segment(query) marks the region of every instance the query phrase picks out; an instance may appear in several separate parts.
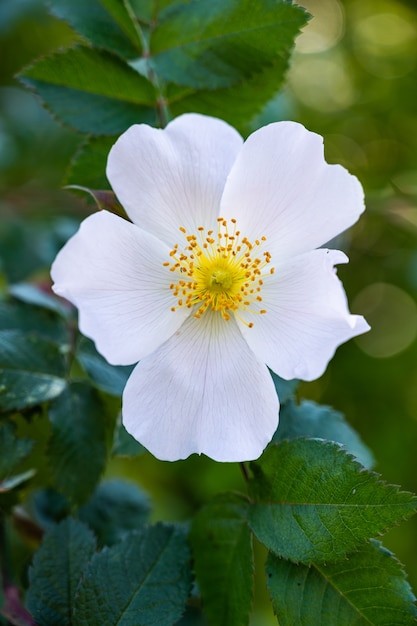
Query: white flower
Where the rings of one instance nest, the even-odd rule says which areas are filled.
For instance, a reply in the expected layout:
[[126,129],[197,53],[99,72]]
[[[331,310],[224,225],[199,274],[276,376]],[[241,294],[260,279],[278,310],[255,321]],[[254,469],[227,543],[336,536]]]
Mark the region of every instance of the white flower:
[[325,163],[321,137],[292,122],[276,122],[253,133],[245,143],[232,127],[220,120],[195,114],[179,116],[162,131],[142,124],[130,127],[118,140],[109,154],[107,176],[132,223],[105,211],[89,216],[55,259],[52,271],[55,291],[78,306],[80,330],[95,341],[98,350],[113,364],[137,364],[123,393],[123,421],[127,430],[159,459],[172,460],[184,458],[196,451],[220,461],[243,461],[257,458],[270,440],[278,424],[279,402],[267,366],[283,378],[313,380],[323,373],[337,346],[369,328],[363,317],[349,314],[345,293],[333,265],[347,262],[347,257],[338,250],[316,249],[353,224],[364,210],[362,186],[343,167]]

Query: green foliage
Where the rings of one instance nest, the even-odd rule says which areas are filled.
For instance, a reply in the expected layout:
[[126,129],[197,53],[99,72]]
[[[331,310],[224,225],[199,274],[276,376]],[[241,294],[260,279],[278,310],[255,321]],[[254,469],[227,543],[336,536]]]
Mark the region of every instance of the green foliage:
[[36,405],[56,397],[64,390],[66,383],[64,378],[66,370],[65,357],[56,345],[36,335],[15,330],[1,330],[0,335],[0,372],[1,376],[0,393],[0,411],[18,410]]
[[310,567],[289,562],[270,554],[266,566],[268,585],[274,610],[278,618],[280,626],[314,626],[318,623],[322,626],[373,626],[407,626],[416,623],[417,612],[415,604],[415,598],[407,581],[402,567],[398,560],[378,542],[374,541],[364,546],[357,553],[351,554],[344,560],[328,564],[315,564]]
[[134,58],[140,54],[142,49],[135,27],[124,4],[113,0],[105,2],[98,0],[90,0],[86,2],[82,0],[51,0],[50,5],[52,13],[57,17],[68,22],[73,28],[95,46],[108,50],[127,58]]
[[200,510],[193,522],[190,538],[194,556],[196,576],[201,592],[205,611],[210,623],[216,626],[242,626],[249,623],[253,589],[253,559],[251,534],[246,520],[249,503],[243,496],[233,494],[222,494]]
[[112,480],[101,483],[97,488],[88,503],[81,507],[78,513],[79,519],[90,526],[94,530],[100,546],[105,545],[111,546],[125,537],[128,531],[137,529],[144,525],[148,520],[150,512],[150,505],[148,496],[132,483],[127,483],[120,480]]
[[297,439],[270,446],[258,462],[251,463],[254,477],[248,486],[254,503],[249,512],[249,523],[257,538],[270,550],[279,556],[308,564],[314,561],[332,561],[342,558],[370,537],[380,534],[393,525],[413,514],[417,507],[417,498],[408,492],[400,492],[397,487],[384,484],[376,474],[365,470],[336,444],[312,439]]
[[18,438],[15,434],[15,428],[12,423],[4,422],[0,422],[0,480],[1,480],[10,475],[24,458],[28,456],[33,446],[33,441],[27,438]]
[[128,433],[122,423],[120,417],[116,423],[113,443],[112,454],[116,456],[122,456],[131,457],[136,456],[145,452],[145,448]]
[[374,459],[372,453],[362,441],[356,432],[345,420],[343,415],[329,407],[319,405],[310,401],[304,401],[297,405],[292,401],[288,401],[280,412],[280,423],[273,440],[278,442],[287,439],[302,437],[320,438],[337,442],[343,445],[349,453],[354,455],[363,466],[370,468],[374,465]]
[[119,396],[121,395],[128,378],[133,368],[130,366],[112,366],[98,353],[92,341],[82,338],[78,347],[77,354],[77,358],[83,368],[97,388],[112,395]]
[[35,334],[41,338],[55,343],[64,342],[67,338],[67,330],[64,321],[60,319],[55,315],[41,306],[31,306],[17,300],[11,299],[6,301],[0,300],[0,330],[18,330],[27,333]]
[[83,523],[68,518],[51,529],[45,536],[41,546],[35,555],[33,565],[29,571],[29,586],[27,603],[39,626],[73,625],[72,608],[78,583],[88,562],[94,553],[96,544],[93,534]]
[[106,189],[110,187],[106,177],[106,170],[107,158],[110,150],[117,137],[89,137],[83,141],[73,159],[67,174],[66,181],[67,185],[78,185],[87,187],[94,190],[99,189]]
[[55,484],[63,493],[76,502],[82,502],[86,500],[93,490],[100,476],[104,469],[107,456],[107,433],[106,414],[103,402],[95,389],[85,382],[70,382],[63,393],[50,404],[49,411],[49,417],[51,424],[51,436],[48,447],[48,458]]
[[95,555],[85,572],[78,591],[75,603],[73,625],[78,626],[100,626],[104,625],[135,626],[141,624],[164,626],[172,626],[184,612],[191,584],[190,556],[184,530],[179,526],[164,524],[159,524],[130,534],[121,542]]

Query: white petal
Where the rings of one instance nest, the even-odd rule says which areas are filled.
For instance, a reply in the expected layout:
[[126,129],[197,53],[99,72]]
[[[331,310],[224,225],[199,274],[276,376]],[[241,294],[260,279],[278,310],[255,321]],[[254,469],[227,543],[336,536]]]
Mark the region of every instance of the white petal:
[[236,217],[240,231],[251,240],[265,236],[274,261],[311,250],[322,245],[353,224],[364,210],[363,192],[360,183],[341,166],[327,164],[324,159],[322,137],[305,129],[302,125],[291,122],[278,122],[262,128],[251,135],[245,143],[231,171],[224,192],[220,213],[225,218]]
[[110,151],[107,168],[107,175],[116,194],[133,222],[162,239],[171,247],[178,241],[180,225],[193,234],[200,224],[209,229],[219,214],[219,206],[226,178],[242,144],[242,138],[233,128],[221,120],[196,114],[185,114],[175,119],[163,130],[153,128],[143,124],[133,126],[121,136]]
[[240,323],[242,331],[249,345],[257,356],[279,375],[286,379],[299,378],[305,380],[312,380],[322,375],[328,363],[338,346],[353,337],[368,331],[369,327],[363,317],[349,313],[344,289],[335,272],[334,265],[347,262],[347,258],[341,251],[320,249],[297,257],[278,267],[274,276],[264,282],[262,293],[262,307],[268,311],[265,315],[244,316],[246,320],[254,322],[253,328],[248,328]]
[[268,370],[249,349],[233,319],[227,322],[217,313],[206,312],[199,320],[189,317],[176,334],[155,352],[137,365],[126,385],[123,397],[123,422],[127,430],[159,459],[172,461],[187,457],[193,453],[203,453],[218,461],[243,461],[258,458],[277,428],[279,405],[277,395]]
[[79,308],[79,326],[83,333],[94,340],[99,351],[113,364],[133,364],[154,350],[176,331],[190,312],[182,308],[172,313],[170,307],[176,303],[169,288],[172,275],[162,263],[169,259],[169,248],[152,236],[129,222],[103,210],[85,219],[79,230],[67,243],[58,255],[51,269],[55,292],[66,298]]

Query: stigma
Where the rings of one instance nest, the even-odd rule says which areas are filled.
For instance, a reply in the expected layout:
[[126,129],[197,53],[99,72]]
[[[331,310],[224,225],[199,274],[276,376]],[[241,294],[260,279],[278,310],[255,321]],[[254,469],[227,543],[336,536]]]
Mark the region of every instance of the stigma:
[[253,322],[246,322],[242,316],[244,312],[263,314],[267,312],[262,306],[262,290],[265,276],[275,273],[271,263],[271,255],[265,248],[266,237],[250,241],[238,231],[235,218],[228,221],[220,216],[217,220],[217,232],[199,226],[196,233],[188,233],[184,227],[179,227],[183,239],[182,243],[176,243],[170,253],[170,259],[162,264],[174,274],[170,288],[177,303],[170,308],[174,311],[181,307],[194,308],[194,316],[199,319],[208,310],[219,312],[227,322],[234,314],[249,327],[253,327]]

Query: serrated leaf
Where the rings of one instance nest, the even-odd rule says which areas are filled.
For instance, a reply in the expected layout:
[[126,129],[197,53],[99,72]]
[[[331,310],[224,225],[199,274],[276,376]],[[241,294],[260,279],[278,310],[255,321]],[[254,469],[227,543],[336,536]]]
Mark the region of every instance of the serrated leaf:
[[113,0],[102,2],[95,0],[50,0],[49,4],[53,15],[69,23],[72,28],[97,47],[109,50],[127,58],[134,58],[142,54],[142,48],[136,31],[123,3]]
[[80,341],[77,352],[77,359],[91,380],[94,385],[103,391],[112,395],[121,396],[126,383],[133,369],[133,366],[114,366],[109,364],[97,351],[92,341],[82,338]]
[[193,522],[190,537],[194,558],[196,575],[203,601],[204,611],[210,623],[216,626],[242,626],[248,624],[253,592],[253,559],[251,533],[247,524],[247,515],[249,503],[244,497],[236,494],[221,494],[198,512]]
[[56,397],[65,389],[65,358],[56,345],[49,342],[38,336],[14,330],[1,330],[0,338],[0,411],[18,410],[39,404]]
[[267,67],[253,76],[241,83],[225,88],[196,90],[188,88],[180,88],[174,85],[168,85],[166,99],[170,110],[174,116],[187,112],[195,112],[207,115],[215,114],[229,123],[245,136],[252,130],[250,122],[276,95],[282,85],[288,65],[288,57],[275,60],[271,67]]
[[153,106],[155,98],[154,88],[150,82],[117,57],[105,51],[81,46],[76,46],[40,59],[23,71],[20,76],[25,83],[37,85],[40,81],[77,90],[96,95],[142,105]]
[[116,136],[112,137],[88,137],[81,143],[71,162],[65,181],[67,185],[73,184],[87,187],[93,189],[111,189],[106,176],[106,165],[109,152],[116,140]]
[[94,489],[105,466],[107,451],[106,415],[102,400],[99,395],[87,382],[71,382],[63,394],[51,403],[49,409],[49,417],[51,424],[51,436],[48,446],[47,454],[56,486],[73,501],[80,502],[85,501]]
[[104,135],[108,134],[113,135],[118,134],[134,123],[141,122],[152,123],[155,117],[154,106],[155,96],[152,84],[119,58],[105,51],[84,47],[74,47],[61,52],[42,58],[23,71],[20,76],[23,83],[36,90],[53,114],[67,124],[83,132]]
[[279,426],[272,441],[280,441],[284,439],[293,439],[299,437],[321,438],[342,444],[348,452],[354,455],[363,466],[371,468],[375,462],[372,453],[349,424],[345,420],[344,416],[330,407],[322,406],[310,401],[302,401],[298,406],[291,400],[281,409]]
[[178,526],[165,524],[158,524],[127,536],[125,540],[95,555],[85,573],[76,598],[73,622],[74,626],[130,626],[145,625],[171,626],[179,619],[185,608],[191,585],[190,555],[184,530]]
[[266,566],[269,590],[274,610],[278,618],[280,626],[297,626],[301,624],[308,626],[372,626],[410,626],[416,623],[417,611],[414,603],[415,598],[407,581],[401,565],[396,558],[376,540],[362,547],[359,552],[348,555],[347,559],[327,565],[315,564],[310,567],[299,565],[280,559],[273,555],[269,555]]
[[162,14],[159,24],[151,35],[152,66],[165,80],[200,89],[226,87],[241,82],[260,72],[279,58],[287,56],[301,27],[306,23],[307,19],[304,10],[285,1],[265,0],[193,0],[183,5],[173,7]]
[[417,508],[417,499],[414,495],[382,482],[377,474],[366,470],[337,444],[313,439],[297,439],[270,446],[258,461],[250,464],[255,475],[248,485],[254,502],[249,511],[249,524],[257,537],[270,551],[293,561],[309,564],[314,561],[324,561],[329,562],[340,559],[371,537],[375,537],[403,519],[413,514]]
[[119,456],[124,456],[131,457],[143,454],[146,450],[133,436],[128,433],[123,424],[120,417],[118,418],[116,425],[112,451],[112,455]]
[[85,568],[95,550],[95,539],[91,530],[79,521],[68,518],[46,533],[41,545],[35,554],[32,566],[29,571],[29,587],[27,597],[27,604],[35,619],[38,626],[69,626],[73,625],[72,616],[72,608],[77,586]]
[[129,531],[140,529],[148,520],[150,512],[150,504],[148,496],[134,484],[119,480],[110,480],[100,484],[87,504],[80,508],[78,515],[81,520],[94,530],[100,546],[105,545],[111,546],[124,538]]
[[0,422],[0,480],[11,474],[23,459],[27,457],[31,451],[33,446],[33,440],[26,438],[20,438],[16,437],[14,424],[7,422]]

